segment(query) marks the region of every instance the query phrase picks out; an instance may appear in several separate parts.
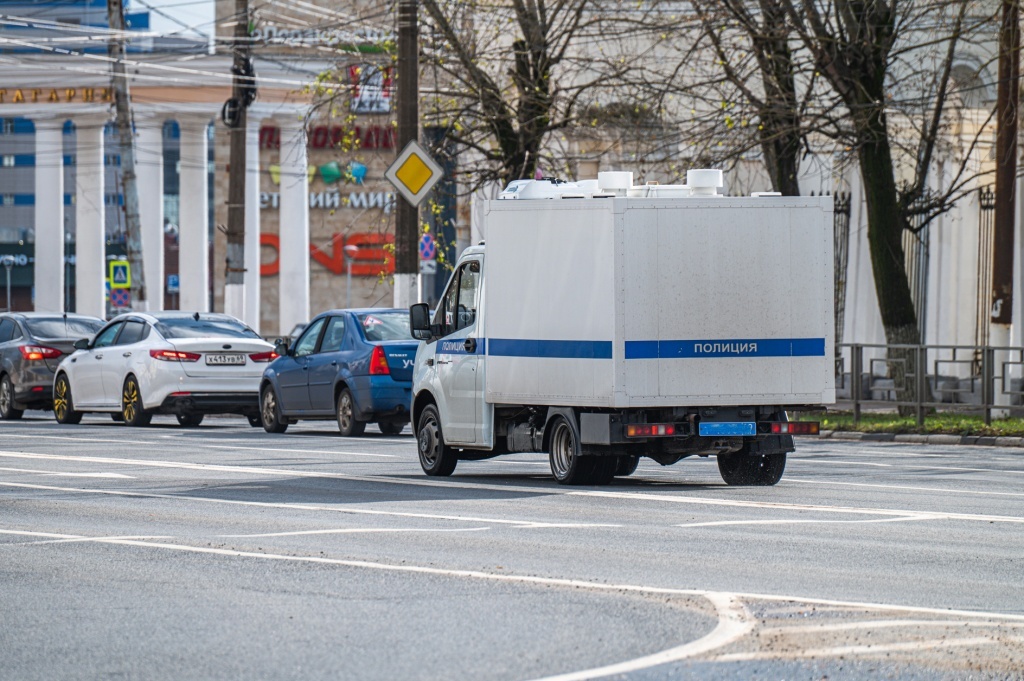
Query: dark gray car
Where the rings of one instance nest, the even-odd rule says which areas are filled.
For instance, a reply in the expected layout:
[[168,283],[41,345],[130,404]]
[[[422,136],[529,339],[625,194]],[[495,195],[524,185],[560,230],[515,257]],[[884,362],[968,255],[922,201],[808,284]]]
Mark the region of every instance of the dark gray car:
[[80,338],[91,338],[105,323],[97,318],[80,315],[59,315],[44,313],[0,313],[0,419],[11,420],[20,418],[26,409],[52,409],[52,390],[55,370],[64,356],[74,352],[73,343]]

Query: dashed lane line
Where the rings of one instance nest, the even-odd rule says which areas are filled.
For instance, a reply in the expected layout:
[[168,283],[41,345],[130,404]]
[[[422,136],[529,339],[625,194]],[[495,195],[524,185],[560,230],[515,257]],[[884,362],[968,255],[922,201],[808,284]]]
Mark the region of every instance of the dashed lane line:
[[102,472],[94,473],[68,472],[61,472],[16,468],[0,467],[0,471],[9,472],[15,472],[39,475],[48,476],[68,477],[101,478],[136,479],[132,476],[115,473],[106,473]]
[[230,534],[216,535],[221,538],[262,538],[315,535],[341,534],[412,533],[442,533],[461,532],[484,531],[491,528],[485,527],[474,527],[470,528],[343,528],[269,533],[247,534]]
[[228,473],[334,479],[375,484],[391,484],[441,488],[514,492],[544,496],[559,495],[617,499],[650,503],[661,502],[707,506],[805,511],[847,514],[916,517],[924,513],[936,516],[936,519],[1024,524],[1024,517],[1012,516],[878,508],[768,502],[679,495],[671,496],[653,493],[592,490],[567,490],[552,485],[546,488],[475,483],[462,483],[456,480],[434,480],[425,478],[407,479],[388,476],[358,476],[338,473],[243,466],[85,456],[71,456],[0,451],[0,457],[45,460],[76,461],[132,466],[224,472]]
[[815,480],[787,475],[784,480],[788,483],[798,483],[802,484],[842,486],[896,490],[937,492],[945,494],[997,496],[1018,497],[1024,497],[1024,493],[987,491],[983,490],[971,490],[958,488],[941,488],[873,483],[861,483],[825,480]]
[[910,515],[903,517],[891,517],[878,519],[852,520],[809,519],[745,520],[715,521],[709,522],[680,524],[675,526],[683,528],[717,527],[724,526],[808,524],[862,524],[919,521],[942,519],[941,516],[923,513],[919,515]]
[[355,515],[366,515],[483,523],[511,526],[519,529],[590,528],[621,528],[618,524],[553,523],[531,520],[516,520],[504,518],[491,518],[468,516],[361,509],[353,509],[348,507],[249,501],[154,493],[76,488],[16,483],[0,482],[0,487],[42,490],[68,493],[160,499],[167,500],[279,509],[337,513]]

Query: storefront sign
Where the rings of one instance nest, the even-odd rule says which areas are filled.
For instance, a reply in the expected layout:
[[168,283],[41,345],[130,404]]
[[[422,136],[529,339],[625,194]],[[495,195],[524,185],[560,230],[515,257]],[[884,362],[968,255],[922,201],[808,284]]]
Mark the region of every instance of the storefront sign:
[[[309,209],[327,209],[331,210],[344,208],[357,209],[381,209],[387,215],[394,209],[395,195],[391,192],[350,192],[345,199],[340,192],[309,192]],[[260,192],[260,209],[278,209],[280,205],[280,192]]]
[[41,102],[58,103],[65,103],[80,102],[84,103],[99,102],[111,102],[113,97],[111,88],[30,88],[8,89],[0,88],[0,103],[37,103]]
[[[394,236],[390,234],[367,233],[351,234],[346,238],[343,234],[335,233],[332,238],[329,253],[314,244],[310,244],[310,257],[336,275],[345,274],[344,246],[355,245],[358,249],[352,263],[352,276],[374,277],[395,272],[394,258],[387,246],[394,243]],[[280,238],[278,234],[265,233],[260,235],[260,245],[275,250],[274,261],[261,263],[260,276],[277,276],[280,271],[279,253],[280,247]]]

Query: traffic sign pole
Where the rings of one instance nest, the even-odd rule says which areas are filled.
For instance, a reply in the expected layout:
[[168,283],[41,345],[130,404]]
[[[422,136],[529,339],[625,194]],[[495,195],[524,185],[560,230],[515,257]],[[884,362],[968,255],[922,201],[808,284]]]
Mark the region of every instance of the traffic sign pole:
[[[397,117],[398,129],[398,146],[403,147],[417,140],[419,135],[418,96],[418,41],[417,0],[399,0],[398,7]],[[413,288],[416,284],[418,261],[416,250],[419,218],[418,207],[398,200],[396,210],[394,307],[406,308],[415,302]]]

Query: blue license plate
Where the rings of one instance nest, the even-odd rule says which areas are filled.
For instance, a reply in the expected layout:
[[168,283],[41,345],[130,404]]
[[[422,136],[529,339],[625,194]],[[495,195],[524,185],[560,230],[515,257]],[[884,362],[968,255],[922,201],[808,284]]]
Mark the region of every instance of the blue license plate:
[[752,436],[756,435],[756,422],[701,422],[699,425],[699,435],[711,437],[720,436]]

